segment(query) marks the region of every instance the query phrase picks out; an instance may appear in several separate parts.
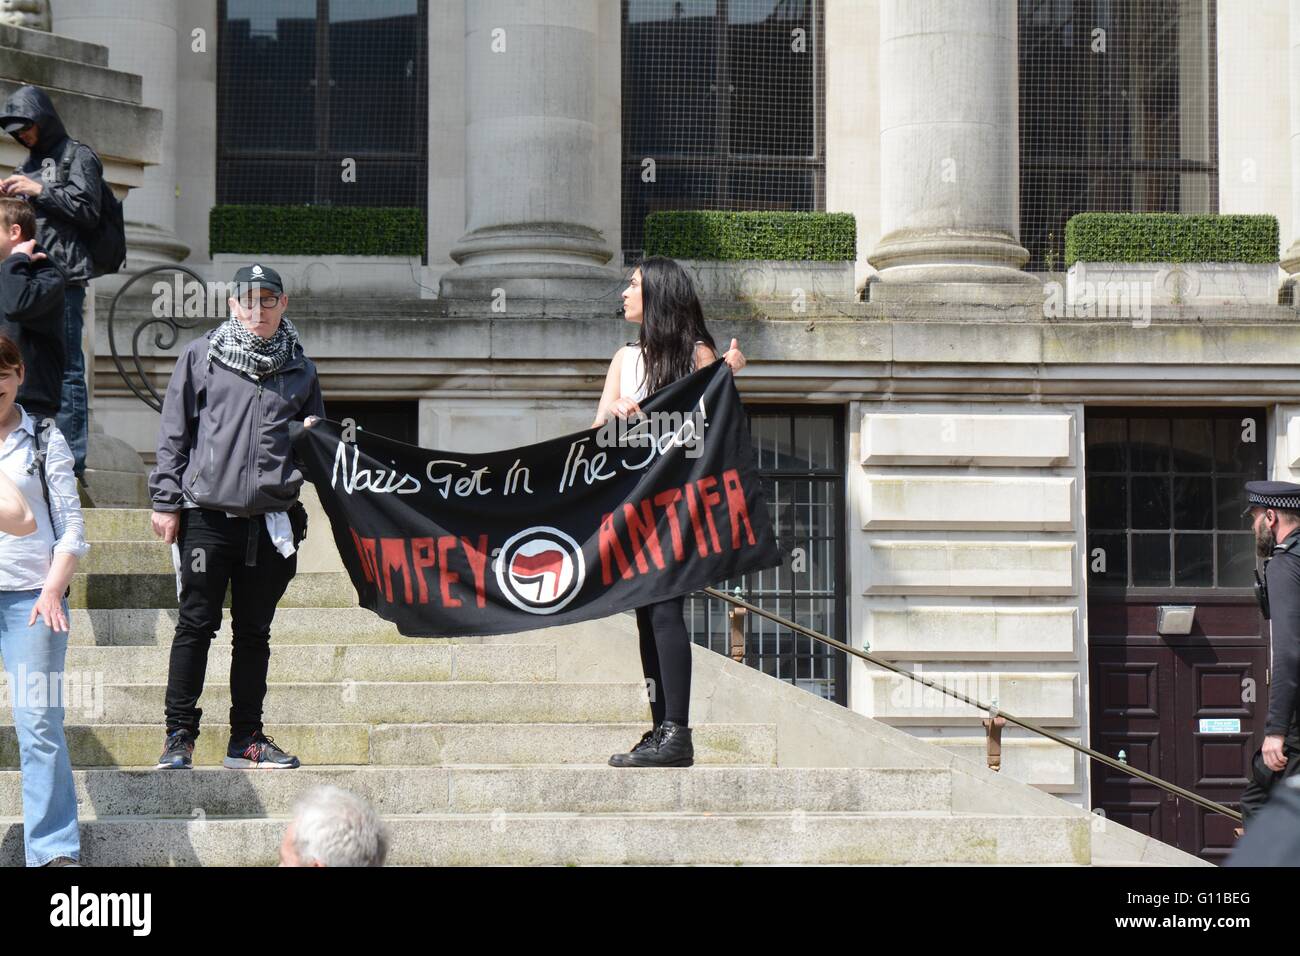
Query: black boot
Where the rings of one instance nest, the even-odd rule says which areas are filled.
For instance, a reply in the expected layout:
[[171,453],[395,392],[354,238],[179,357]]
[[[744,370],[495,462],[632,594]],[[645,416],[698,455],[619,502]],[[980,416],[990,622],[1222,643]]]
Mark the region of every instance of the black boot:
[[621,767],[630,766],[627,759],[633,754],[640,753],[654,746],[654,738],[657,733],[659,725],[655,725],[653,729],[648,731],[641,737],[640,741],[631,748],[629,752],[611,755],[608,762],[610,766]]
[[651,746],[639,753],[631,753],[627,755],[626,766],[647,767],[688,767],[693,765],[693,747],[690,728],[665,720],[657,729]]

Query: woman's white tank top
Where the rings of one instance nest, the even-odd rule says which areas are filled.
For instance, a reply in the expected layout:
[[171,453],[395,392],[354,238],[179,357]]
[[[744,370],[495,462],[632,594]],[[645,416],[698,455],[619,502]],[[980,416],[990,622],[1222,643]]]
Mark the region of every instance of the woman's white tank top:
[[[646,371],[643,352],[639,345],[631,343],[624,349],[620,375],[620,398],[631,398],[639,404],[647,395]],[[696,340],[696,345],[705,344],[702,340]]]

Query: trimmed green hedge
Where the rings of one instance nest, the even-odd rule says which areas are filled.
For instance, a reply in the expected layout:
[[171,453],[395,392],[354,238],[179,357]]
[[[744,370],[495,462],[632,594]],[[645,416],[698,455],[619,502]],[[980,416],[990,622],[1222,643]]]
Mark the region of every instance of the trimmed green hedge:
[[1279,228],[1277,218],[1271,215],[1190,215],[1167,213],[1082,213],[1069,218],[1066,227],[1065,264],[1067,268],[1077,261],[1092,262],[1227,262],[1260,263],[1278,262],[1279,256]]
[[712,260],[798,260],[840,261],[856,259],[856,228],[854,215],[847,213],[745,211],[662,211],[649,214],[645,219],[644,240],[645,254],[681,259]]
[[212,208],[209,220],[210,254],[229,253],[261,255],[330,255],[415,256],[424,254],[426,229],[422,213],[417,208],[302,205],[219,205]]

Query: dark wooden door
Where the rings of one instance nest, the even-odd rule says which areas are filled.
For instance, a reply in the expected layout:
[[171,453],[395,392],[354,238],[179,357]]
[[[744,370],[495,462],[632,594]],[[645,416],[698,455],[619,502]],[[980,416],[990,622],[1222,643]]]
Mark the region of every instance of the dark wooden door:
[[[1263,409],[1089,409],[1085,416],[1088,550],[1088,621],[1091,746],[1136,767],[1237,810],[1254,748],[1260,747],[1267,706],[1268,637],[1250,587],[1254,565],[1253,537],[1242,517],[1246,480],[1264,477],[1267,419]],[[1121,772],[1094,763],[1091,784],[1092,805],[1117,821],[1211,861],[1220,862],[1233,848],[1235,822]],[[1187,635],[1158,634],[1156,621],[1160,605],[1195,605],[1193,630]]]
[[[1258,609],[1251,603],[1229,600],[1218,604],[1200,596],[1192,635],[1164,636],[1155,633],[1157,602],[1089,601],[1092,747],[1116,758],[1123,752],[1128,763],[1237,810],[1252,753],[1262,744],[1268,650]],[[1094,763],[1092,783],[1092,803],[1116,821],[1212,861],[1220,862],[1233,848],[1235,822],[1124,773]]]

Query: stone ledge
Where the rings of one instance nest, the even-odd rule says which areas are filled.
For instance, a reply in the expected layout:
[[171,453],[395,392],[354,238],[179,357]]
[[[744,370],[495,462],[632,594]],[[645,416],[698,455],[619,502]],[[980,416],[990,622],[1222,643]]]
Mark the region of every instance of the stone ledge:
[[[96,94],[53,90],[50,96],[70,136],[92,146],[104,161],[106,170],[113,159],[122,159],[145,165],[158,164],[162,155],[162,112],[156,109],[104,98]],[[0,78],[0,102],[5,101],[21,84]],[[132,216],[128,205],[126,216]]]
[[25,51],[34,54],[54,57],[100,67],[107,67],[109,63],[109,51],[107,46],[87,42],[53,33],[0,23],[0,49]]
[[[1052,726],[1078,726],[1078,717],[1075,712],[1077,676],[1073,671],[1010,672],[993,670],[933,670],[919,667],[907,668],[917,675],[986,703],[996,700],[998,706],[1019,717]],[[860,681],[867,680],[870,689],[858,688],[867,716],[892,725],[976,725],[987,716],[985,712],[937,690],[895,674],[872,668],[862,668],[854,676]]]
[[1068,531],[1074,527],[1073,504],[1075,481],[1069,477],[1042,477],[1038,478],[938,476],[897,473],[888,475],[866,474],[860,497],[861,527],[868,530],[1019,530]]
[[[1048,792],[1067,792],[1077,790],[1077,752],[1046,738],[1009,737],[1005,733],[1002,740],[1002,772],[1009,777]],[[920,739],[970,760],[986,763],[986,742],[984,736],[934,736],[918,735]],[[1066,734],[1067,738],[1079,744],[1079,737]]]
[[43,55],[28,51],[6,49],[0,63],[0,76],[19,85],[33,85],[49,90],[78,92],[133,104],[140,104],[142,95],[142,76],[82,62]]
[[995,595],[1074,594],[1074,545],[1072,541],[1042,542],[887,540],[867,538],[864,594],[991,594]]
[[1026,414],[1022,411],[993,414],[958,411],[933,413],[904,410],[888,413],[869,412],[863,415],[861,433],[861,463],[865,465],[1030,466],[1065,465],[1072,463],[1071,445],[1072,417],[1067,414]]
[[896,661],[907,660],[1076,660],[1077,611],[1073,606],[1045,607],[972,606],[968,605],[883,607],[878,604],[869,604],[864,608],[866,633],[872,652]]

